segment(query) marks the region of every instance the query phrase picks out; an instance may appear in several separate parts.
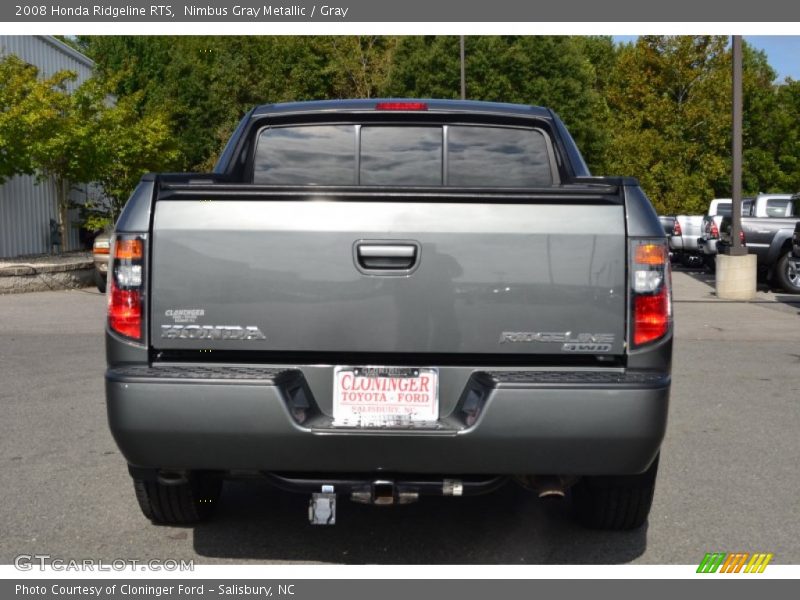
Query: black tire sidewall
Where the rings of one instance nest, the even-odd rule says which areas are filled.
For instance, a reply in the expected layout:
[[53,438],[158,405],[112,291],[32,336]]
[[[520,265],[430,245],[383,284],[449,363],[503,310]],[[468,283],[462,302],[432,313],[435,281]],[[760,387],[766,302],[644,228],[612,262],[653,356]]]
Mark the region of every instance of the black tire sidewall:
[[776,276],[777,281],[782,288],[787,292],[796,294],[800,294],[800,286],[796,286],[792,284],[788,277],[789,260],[790,261],[793,252],[789,251],[784,253],[777,263]]

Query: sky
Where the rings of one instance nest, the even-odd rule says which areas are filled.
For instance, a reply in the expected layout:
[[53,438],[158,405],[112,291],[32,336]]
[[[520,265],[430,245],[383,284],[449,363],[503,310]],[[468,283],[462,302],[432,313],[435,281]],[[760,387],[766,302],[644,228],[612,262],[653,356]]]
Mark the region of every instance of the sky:
[[[795,80],[800,80],[800,36],[750,36],[744,35],[744,39],[752,46],[766,52],[769,64],[779,73],[776,81],[781,82],[788,76]],[[631,42],[636,40],[637,36],[613,36],[616,42]]]

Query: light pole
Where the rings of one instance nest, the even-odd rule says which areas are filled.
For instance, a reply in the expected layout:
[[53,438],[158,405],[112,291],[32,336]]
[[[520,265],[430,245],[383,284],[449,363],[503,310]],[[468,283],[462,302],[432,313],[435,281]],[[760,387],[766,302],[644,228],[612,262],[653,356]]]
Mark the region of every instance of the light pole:
[[732,215],[731,244],[730,255],[739,256],[747,254],[747,249],[742,246],[740,237],[741,227],[742,173],[742,123],[743,119],[742,80],[742,37],[734,34],[732,41],[733,120],[732,127]]
[[716,292],[718,298],[732,300],[750,300],[755,298],[757,264],[756,255],[748,253],[741,243],[740,236],[741,227],[742,159],[742,37],[734,35],[732,39],[732,170],[732,208],[730,245],[725,254],[718,254],[716,261]]
[[466,91],[465,68],[465,36],[461,34],[460,39],[460,70],[461,92],[461,99],[464,100],[466,99]]

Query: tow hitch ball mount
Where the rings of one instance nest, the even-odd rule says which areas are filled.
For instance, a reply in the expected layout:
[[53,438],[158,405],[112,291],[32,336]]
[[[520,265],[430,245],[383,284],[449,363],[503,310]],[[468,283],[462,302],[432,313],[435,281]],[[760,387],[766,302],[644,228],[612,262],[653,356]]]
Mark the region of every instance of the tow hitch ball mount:
[[309,520],[312,525],[334,525],[336,520],[336,495],[334,486],[330,485],[322,485],[321,492],[313,493],[309,505]]

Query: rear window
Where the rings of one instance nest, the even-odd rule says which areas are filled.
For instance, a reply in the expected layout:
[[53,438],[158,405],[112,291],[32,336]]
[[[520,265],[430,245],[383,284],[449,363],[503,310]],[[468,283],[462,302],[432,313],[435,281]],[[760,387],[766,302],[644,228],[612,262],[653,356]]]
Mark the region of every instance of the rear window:
[[448,185],[468,187],[479,186],[533,187],[552,184],[551,171],[546,142],[542,133],[534,130],[483,127],[453,126],[448,128]]
[[776,217],[778,218],[792,215],[787,215],[787,207],[791,204],[791,199],[768,199],[766,203],[766,213],[768,217]]
[[354,173],[356,140],[354,128],[348,125],[326,125],[322,126],[275,128],[267,130],[260,135],[254,162],[254,183],[267,184],[302,185],[353,185],[356,181]]
[[361,128],[360,181],[361,185],[411,185],[432,186],[441,185],[442,179],[443,142],[442,138],[443,132],[441,127],[418,127],[366,126]]
[[546,136],[540,130],[505,127],[461,125],[442,126],[350,125],[310,125],[306,126],[268,128],[260,133],[256,147],[253,177],[253,183],[295,185],[367,185],[489,187],[537,187],[553,185],[552,160]]
[[716,208],[716,215],[727,216],[731,216],[732,212],[732,203],[719,203]]
[[[725,216],[732,216],[732,202],[726,203],[721,203],[717,205],[716,215]],[[747,216],[751,215],[753,203],[753,199],[746,199],[742,201],[742,205],[741,216]]]

